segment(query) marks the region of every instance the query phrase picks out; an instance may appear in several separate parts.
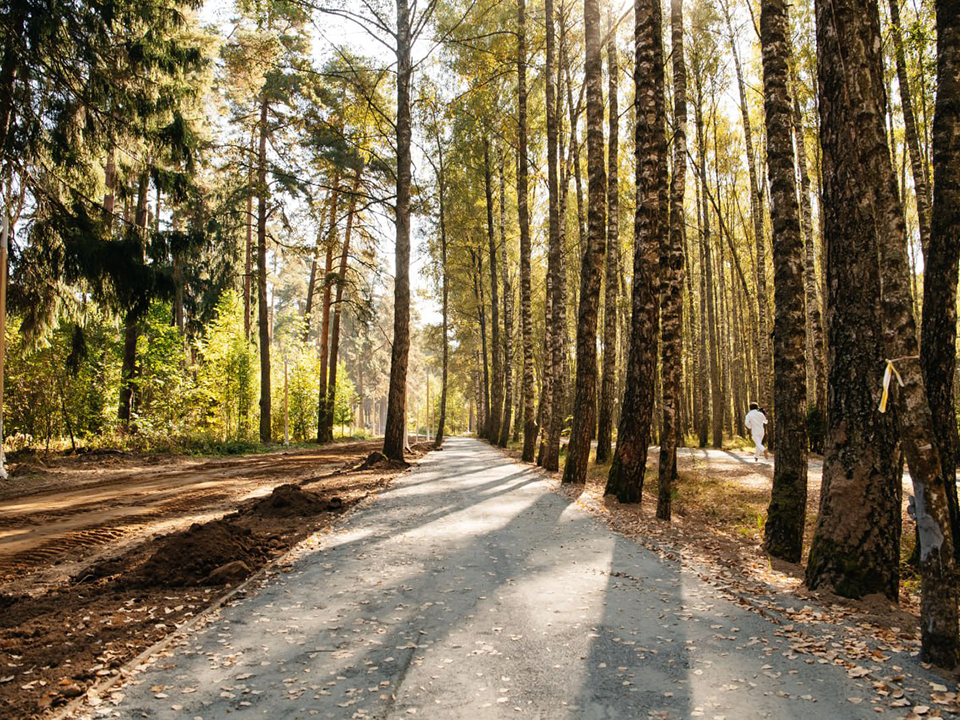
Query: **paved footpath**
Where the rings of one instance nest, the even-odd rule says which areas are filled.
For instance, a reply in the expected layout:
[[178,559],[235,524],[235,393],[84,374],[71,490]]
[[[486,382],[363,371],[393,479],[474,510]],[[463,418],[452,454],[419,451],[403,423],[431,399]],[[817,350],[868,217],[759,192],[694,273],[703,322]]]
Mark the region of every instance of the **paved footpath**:
[[[516,464],[479,441],[453,438],[371,503],[353,515],[333,534],[262,588],[224,609],[218,620],[192,636],[169,656],[159,658],[125,687],[119,704],[104,703],[97,714],[125,717],[216,718],[610,718],[876,718],[869,678],[849,679],[843,667],[787,658],[787,642],[772,623],[719,597],[711,586],[616,533],[550,490],[535,471]],[[894,658],[923,685],[937,677],[924,675],[914,658]],[[884,707],[884,718],[904,713]]]

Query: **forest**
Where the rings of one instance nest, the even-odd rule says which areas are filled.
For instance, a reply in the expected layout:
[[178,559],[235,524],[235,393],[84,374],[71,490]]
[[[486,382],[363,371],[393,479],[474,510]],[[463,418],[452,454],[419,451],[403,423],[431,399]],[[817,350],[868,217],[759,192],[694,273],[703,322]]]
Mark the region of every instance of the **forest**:
[[[100,449],[220,455],[354,438],[382,438],[382,455],[401,462],[418,435],[440,447],[445,436],[472,433],[578,485],[600,466],[607,496],[634,505],[653,487],[658,519],[670,522],[678,490],[677,448],[746,448],[751,404],[764,408],[774,465],[762,545],[771,558],[804,565],[804,584],[846,597],[901,597],[901,535],[915,532],[923,661],[949,669],[960,661],[956,564],[959,560],[957,290],[960,261],[960,2],[956,0],[634,0],[633,4],[601,0],[395,0],[111,0],[105,3],[20,0],[2,6],[0,77],[0,285],[2,434],[4,453],[82,453]],[[822,456],[823,478],[813,538],[804,546],[809,460]],[[901,519],[905,472],[912,484],[910,528]]]

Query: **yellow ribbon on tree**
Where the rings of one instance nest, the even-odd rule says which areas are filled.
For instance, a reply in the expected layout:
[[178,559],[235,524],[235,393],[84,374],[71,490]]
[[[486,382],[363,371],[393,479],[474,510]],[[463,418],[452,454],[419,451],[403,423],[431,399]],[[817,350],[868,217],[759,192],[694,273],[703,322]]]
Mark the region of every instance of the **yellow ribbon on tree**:
[[900,386],[903,387],[904,384],[901,377],[894,364],[893,360],[887,358],[886,367],[883,378],[882,389],[882,393],[878,409],[880,413],[885,413],[889,397],[889,388],[892,376],[895,376]]

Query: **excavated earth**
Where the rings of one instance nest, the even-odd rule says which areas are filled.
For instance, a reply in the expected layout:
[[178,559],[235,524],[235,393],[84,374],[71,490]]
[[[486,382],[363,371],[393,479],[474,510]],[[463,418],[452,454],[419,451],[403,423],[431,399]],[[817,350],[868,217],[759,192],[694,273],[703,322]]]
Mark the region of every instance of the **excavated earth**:
[[82,694],[93,683],[116,674],[118,667],[195,616],[222,595],[311,534],[326,528],[354,505],[388,485],[402,468],[362,465],[378,443],[349,443],[308,450],[286,451],[214,461],[152,460],[112,458],[102,466],[88,459],[59,463],[48,469],[31,468],[33,486],[21,475],[0,497],[0,704],[6,717],[39,717]]

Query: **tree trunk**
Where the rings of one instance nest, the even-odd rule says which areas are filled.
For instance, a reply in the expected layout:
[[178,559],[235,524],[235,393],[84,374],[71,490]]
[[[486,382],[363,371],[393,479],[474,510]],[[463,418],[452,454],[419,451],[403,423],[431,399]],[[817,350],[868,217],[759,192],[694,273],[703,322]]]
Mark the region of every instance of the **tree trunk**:
[[442,288],[442,382],[438,424],[434,445],[435,449],[441,449],[444,437],[446,414],[448,379],[449,351],[449,301],[446,224],[445,209],[446,181],[443,150],[438,133],[437,139],[438,161],[439,220],[440,224]]
[[489,142],[484,140],[484,174],[490,268],[491,306],[491,349],[492,371],[491,406],[484,436],[492,442],[498,440],[503,400],[502,392],[503,386],[499,321],[499,303],[497,261],[493,207],[492,176],[490,163]]
[[[705,311],[705,317],[701,318],[701,326],[705,332],[700,341],[709,341],[706,347],[709,367],[709,383],[711,398],[711,422],[713,434],[713,446],[717,448],[722,447],[723,408],[718,353],[714,296],[714,279],[712,255],[710,244],[711,234],[709,208],[707,202],[709,191],[707,186],[706,141],[702,114],[703,96],[702,87],[697,86],[696,128],[700,166],[700,176],[703,212],[701,229],[702,287],[701,305]],[[706,401],[703,406],[705,418],[708,415]],[[704,432],[700,446],[706,445]],[[708,365],[704,364],[704,375]]]
[[394,303],[394,322],[387,418],[384,441],[383,454],[392,459],[402,461],[406,434],[406,384],[409,349],[410,295],[409,273],[410,253],[411,134],[410,86],[412,73],[411,50],[412,40],[408,0],[397,0],[397,175],[395,274]]
[[767,305],[765,243],[763,228],[763,193],[757,173],[752,131],[741,64],[728,9],[723,7],[730,45],[734,60],[745,143],[746,160],[748,167],[750,184],[751,215],[757,258],[757,267],[756,276],[759,332],[759,348],[760,404],[769,409],[772,392],[770,335],[767,323]]
[[684,244],[684,206],[686,163],[686,127],[687,121],[686,98],[686,69],[684,57],[683,26],[683,0],[671,0],[672,58],[674,104],[673,171],[670,188],[669,229],[668,239],[661,253],[662,300],[661,313],[662,430],[658,465],[658,499],[656,515],[659,519],[670,521],[673,481],[676,476],[676,450],[682,435],[680,416],[682,401]]
[[103,203],[103,219],[107,226],[108,230],[112,230],[113,225],[116,196],[116,185],[117,177],[115,156],[116,151],[111,149],[108,155],[105,170],[105,191]]
[[311,269],[305,301],[304,312],[305,323],[303,339],[306,343],[313,321],[313,313],[318,283],[324,287],[327,287],[327,276],[319,277],[319,259],[321,248],[326,245],[330,254],[332,248],[336,241],[339,207],[339,194],[341,176],[339,170],[334,174],[333,185],[329,197],[329,217],[325,240],[321,217],[321,226],[318,230],[317,240],[312,258]]
[[486,430],[491,411],[489,358],[487,338],[485,300],[483,289],[483,282],[482,249],[475,252],[471,249],[470,253],[473,261],[473,276],[474,294],[477,305],[477,316],[481,338],[482,382],[481,395],[483,411],[482,416],[482,421],[478,423],[477,436],[482,436]]
[[357,172],[354,182],[354,187],[350,197],[344,238],[336,284],[329,352],[329,377],[325,401],[326,409],[324,419],[326,423],[325,437],[332,441],[334,423],[341,319],[343,304],[343,295],[345,287],[350,244],[356,208],[357,194],[360,188],[362,169]]
[[[884,368],[885,349],[882,342],[880,272],[872,199],[864,191],[865,170],[857,146],[862,124],[857,121],[866,108],[853,105],[847,93],[856,92],[862,79],[861,59],[849,55],[870,15],[865,6],[872,0],[816,0],[818,85],[822,158],[822,227],[825,240],[829,362],[826,442],[819,514],[806,570],[806,581],[811,590],[827,586],[843,596],[858,597],[879,591],[895,602],[898,597],[902,490],[896,459],[897,440],[893,417],[878,412],[877,399]],[[857,74],[845,79],[845,72]]]
[[572,91],[573,84],[570,70],[569,55],[565,55],[565,59],[562,64],[566,82],[566,88],[570,126],[570,151],[573,158],[572,166],[575,182],[575,187],[577,211],[578,243],[577,241],[578,254],[582,256],[583,250],[586,244],[586,223],[583,199],[582,182],[580,166],[580,146],[577,130],[585,86],[581,86],[581,94],[575,106]]
[[[804,273],[807,322],[810,333],[810,352],[812,356],[808,359],[813,368],[815,402],[820,418],[825,418],[826,408],[826,353],[821,308],[816,269],[815,234],[813,229],[812,210],[810,197],[811,191],[806,155],[801,112],[799,102],[795,94],[793,101],[793,114],[796,146],[800,180],[800,203],[802,223],[804,234]],[[794,82],[795,93],[798,84]]]
[[502,264],[504,331],[503,335],[504,355],[504,393],[503,416],[497,445],[506,447],[510,436],[513,401],[513,294],[509,275],[506,236],[506,196],[504,170],[504,161],[502,151],[498,146],[499,206],[499,223]]
[[520,233],[520,298],[522,345],[522,375],[521,390],[523,401],[523,446],[522,459],[528,463],[534,460],[537,431],[534,391],[533,336],[531,305],[531,247],[528,202],[527,112],[526,69],[526,0],[518,0],[518,37],[517,64],[518,70],[518,169],[517,184]]
[[[896,71],[904,123],[905,142],[907,147],[914,184],[919,230],[923,255],[927,258],[931,228],[930,196],[928,175],[920,149],[920,141],[917,128],[903,44],[898,0],[889,0],[890,19],[892,27]],[[902,197],[906,203],[906,193]]]
[[[319,348],[320,362],[318,384],[318,424],[317,443],[333,442],[333,407],[330,401],[336,388],[331,388],[328,383],[328,377],[332,369],[330,358],[330,314],[332,298],[331,276],[333,267],[333,253],[337,240],[340,175],[338,171],[332,192],[329,230],[327,236],[323,276],[319,280],[323,290],[320,318],[319,339]],[[309,330],[310,315],[308,302],[307,330]],[[351,195],[351,203],[355,203],[355,195]],[[315,287],[313,293],[307,292],[312,297],[315,292]]]
[[585,481],[593,428],[597,373],[596,348],[597,322],[602,265],[605,250],[606,194],[606,174],[604,169],[602,72],[601,61],[600,14],[598,0],[584,0],[585,48],[585,72],[587,123],[588,183],[588,228],[586,246],[582,253],[577,341],[576,377],[573,422],[563,478],[564,483],[581,483]]
[[611,450],[612,434],[612,419],[617,383],[617,359],[618,302],[620,251],[618,228],[618,132],[619,128],[618,91],[617,33],[612,14],[608,9],[608,30],[607,51],[608,63],[609,123],[607,191],[607,249],[605,273],[603,347],[600,397],[598,417],[596,463],[601,464],[607,462]]
[[775,306],[774,331],[774,403],[776,410],[774,433],[775,459],[773,483],[765,530],[764,548],[772,556],[796,563],[800,561],[806,516],[807,473],[804,271],[803,252],[794,160],[792,105],[788,89],[789,27],[786,0],[762,0],[760,26],[766,130],[767,162],[771,197]]
[[[707,282],[705,269],[704,246],[703,240],[704,210],[706,199],[703,195],[704,183],[700,182],[700,171],[696,185],[697,207],[697,223],[699,270],[698,316],[697,320],[698,332],[695,342],[697,347],[695,375],[696,375],[697,423],[698,447],[705,448],[709,442],[709,422],[710,414],[709,397],[707,307]],[[699,139],[702,132],[701,112],[695,110],[695,118],[699,152]],[[697,98],[698,109],[702,101],[698,88]],[[698,158],[700,163],[702,171],[703,160]]]
[[266,234],[268,189],[267,179],[266,153],[268,134],[268,117],[269,105],[265,96],[261,98],[257,180],[258,200],[257,233],[257,277],[260,365],[261,384],[259,405],[260,409],[259,434],[262,443],[269,443],[271,439],[271,374],[270,351],[271,329],[267,290],[267,238]]
[[956,0],[938,0],[936,4],[937,22],[937,92],[933,126],[933,165],[934,179],[933,212],[929,248],[925,256],[924,266],[922,331],[920,357],[924,382],[931,409],[950,511],[955,557],[960,560],[960,512],[958,508],[956,486],[956,467],[958,459],[958,445],[955,400],[958,261],[960,261],[960,2]]
[[562,395],[562,369],[556,361],[557,345],[561,342],[560,329],[554,321],[559,286],[564,281],[559,272],[562,249],[560,245],[558,182],[558,110],[556,77],[555,73],[557,65],[553,0],[545,0],[546,57],[544,70],[547,141],[548,236],[548,265],[547,269],[544,326],[543,392],[541,406],[541,440],[537,463],[548,469],[555,470],[557,465],[550,467],[554,458],[549,446],[555,415],[562,412],[558,407],[557,399]]
[[246,225],[243,286],[244,302],[244,329],[246,341],[250,342],[252,323],[252,273],[253,203],[256,192],[254,183],[255,177],[253,168],[258,167],[255,157],[256,127],[251,129],[250,144],[250,157],[247,183],[246,214]]
[[[856,111],[856,123],[849,126],[851,141],[858,143],[861,165],[872,182],[867,190],[877,215],[873,223],[879,248],[885,348],[903,383],[893,391],[902,450],[908,464],[914,488],[914,508],[920,542],[922,660],[951,670],[960,658],[954,552],[947,493],[932,413],[923,382],[909,280],[908,238],[884,123],[886,103],[882,64],[879,14],[876,4],[860,2],[850,9],[863,21],[861,27],[845,25],[843,14],[837,19],[838,35],[861,71],[847,89],[848,112]],[[859,190],[863,190],[862,175]]]
[[[566,29],[563,23],[564,9],[561,0],[560,13],[561,29],[559,43],[559,57],[555,69],[555,91],[548,95],[548,107],[552,96],[554,102],[552,116],[554,143],[547,142],[554,154],[555,174],[560,176],[555,185],[556,211],[556,236],[551,238],[549,262],[553,273],[551,315],[546,320],[551,324],[552,342],[549,359],[552,366],[552,389],[548,415],[550,424],[544,429],[545,439],[543,466],[548,471],[559,470],[559,452],[565,405],[566,381],[564,361],[566,339],[566,278],[564,261],[566,237],[565,228],[568,173],[565,169],[568,165],[564,152],[563,136],[559,126],[562,117],[563,93],[559,91],[563,69],[566,62]],[[554,35],[553,24],[553,0],[546,0],[548,31],[548,38],[551,42]],[[548,80],[552,75],[549,66],[547,72]]]
[[[118,418],[125,427],[129,427],[133,412],[136,376],[137,345],[139,333],[139,320],[147,308],[139,305],[127,308],[124,321],[124,345],[121,372],[121,383],[118,412]],[[134,220],[136,231],[140,236],[141,261],[144,261],[148,214],[147,209],[147,197],[149,186],[149,174],[145,169],[139,177],[136,212]]]
[[332,272],[334,245],[336,241],[335,224],[328,238],[326,250],[322,283],[323,287],[319,344],[320,362],[318,384],[318,426],[317,443],[332,442],[332,422],[328,425],[328,417],[330,409],[327,403],[328,393],[327,380],[329,368],[329,340],[331,297],[330,276]]
[[616,496],[620,503],[637,503],[641,500],[657,386],[657,370],[660,257],[661,246],[667,246],[669,229],[666,221],[667,199],[667,145],[666,138],[661,3],[647,0],[635,0],[635,91],[637,118],[635,130],[636,204],[634,227],[635,242],[630,346],[617,444],[604,494]]

